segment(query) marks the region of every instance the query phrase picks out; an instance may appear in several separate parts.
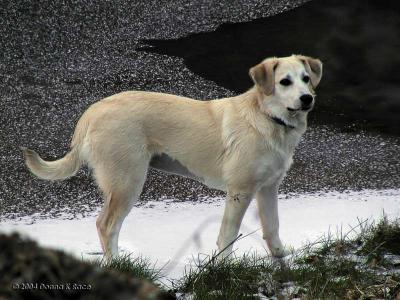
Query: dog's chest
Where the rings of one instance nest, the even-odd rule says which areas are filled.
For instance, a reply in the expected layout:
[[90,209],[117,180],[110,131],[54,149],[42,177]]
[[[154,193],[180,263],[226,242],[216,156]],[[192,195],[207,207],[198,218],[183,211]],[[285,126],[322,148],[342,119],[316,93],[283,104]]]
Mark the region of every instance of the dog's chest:
[[286,173],[292,163],[292,155],[288,154],[284,156],[282,153],[278,153],[270,153],[262,157],[255,161],[254,169],[254,173],[256,181],[260,184],[264,184],[273,183],[282,178]]

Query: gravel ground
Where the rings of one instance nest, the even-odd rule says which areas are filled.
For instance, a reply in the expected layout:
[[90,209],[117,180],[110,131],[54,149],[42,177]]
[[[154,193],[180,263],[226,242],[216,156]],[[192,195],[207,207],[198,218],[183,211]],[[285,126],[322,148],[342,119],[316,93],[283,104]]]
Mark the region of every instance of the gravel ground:
[[[187,3],[187,1],[116,1],[109,2],[91,1],[76,1],[72,4],[61,1],[29,1],[2,2],[0,9],[0,83],[1,87],[0,112],[0,212],[1,220],[32,215],[37,218],[67,216],[71,217],[84,216],[102,203],[88,170],[84,168],[74,177],[63,182],[46,182],[33,178],[24,166],[18,146],[28,146],[36,150],[46,158],[61,157],[67,150],[74,126],[79,117],[90,104],[103,97],[125,90],[148,90],[172,93],[202,99],[209,99],[233,95],[234,93],[194,74],[186,68],[182,59],[138,50],[146,39],[167,39],[180,37],[196,32],[215,30],[221,23],[246,21],[279,13],[294,7],[306,1],[244,1],[226,1],[215,3],[207,1]],[[282,187],[281,192],[305,192],[326,190],[399,188],[400,184],[399,160],[400,141],[399,137],[387,137],[366,133],[337,133],[329,127],[313,127],[307,132],[296,154],[295,163]],[[141,200],[169,198],[180,200],[199,200],[212,196],[222,195],[190,180],[172,176],[167,176],[152,171],[146,184]]]

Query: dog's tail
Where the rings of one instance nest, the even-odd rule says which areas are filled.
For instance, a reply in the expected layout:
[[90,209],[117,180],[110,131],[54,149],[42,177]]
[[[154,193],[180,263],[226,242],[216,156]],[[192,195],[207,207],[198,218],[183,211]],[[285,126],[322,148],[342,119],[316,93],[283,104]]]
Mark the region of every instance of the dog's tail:
[[52,161],[46,161],[41,158],[38,153],[32,150],[22,147],[21,148],[24,155],[26,164],[29,169],[33,174],[42,179],[51,180],[60,180],[65,179],[75,174],[79,169],[82,163],[79,157],[78,149],[75,147],[62,158],[58,160]]
[[62,180],[73,176],[79,169],[83,163],[83,159],[81,153],[82,144],[87,132],[88,124],[83,116],[78,123],[73,138],[72,137],[71,149],[63,158],[52,161],[46,161],[41,158],[38,153],[32,150],[22,147],[20,148],[23,152],[26,164],[30,171],[36,176],[42,179],[49,180]]

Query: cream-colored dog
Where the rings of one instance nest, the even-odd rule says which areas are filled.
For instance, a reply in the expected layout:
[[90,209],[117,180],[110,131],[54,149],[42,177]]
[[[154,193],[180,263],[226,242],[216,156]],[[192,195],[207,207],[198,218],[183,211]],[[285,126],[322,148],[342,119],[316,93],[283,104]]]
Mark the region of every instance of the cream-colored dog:
[[313,108],[315,96],[314,91],[322,76],[322,63],[317,59],[296,55],[288,57],[267,59],[250,69],[249,73],[255,84],[248,92],[234,97],[207,101],[200,101],[178,96],[153,92],[131,91],[116,94],[91,105],[79,120],[72,140],[70,152],[57,161],[44,161],[32,150],[24,149],[26,164],[33,173],[42,179],[59,180],[72,176],[85,161],[93,170],[95,178],[105,197],[105,203],[96,223],[104,254],[109,258],[118,254],[118,238],[121,225],[141,192],[149,166],[158,169],[196,179],[210,187],[226,191],[227,195],[225,210],[217,243],[220,250],[226,248],[226,254],[232,251],[231,243],[237,236],[243,216],[252,198],[256,197],[263,230],[263,236],[272,254],[279,257],[285,253],[278,231],[279,226],[277,197],[278,187],[290,166],[295,148],[306,129],[307,113]]

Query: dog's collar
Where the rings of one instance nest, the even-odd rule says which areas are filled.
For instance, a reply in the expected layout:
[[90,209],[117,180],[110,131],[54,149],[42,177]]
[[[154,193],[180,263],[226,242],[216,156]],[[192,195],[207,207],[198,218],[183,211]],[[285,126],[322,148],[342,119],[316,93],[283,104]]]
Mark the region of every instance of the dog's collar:
[[286,123],[286,122],[279,118],[275,116],[270,116],[271,119],[276,123],[282,126],[286,127],[290,129],[294,129],[296,127],[294,126]]

